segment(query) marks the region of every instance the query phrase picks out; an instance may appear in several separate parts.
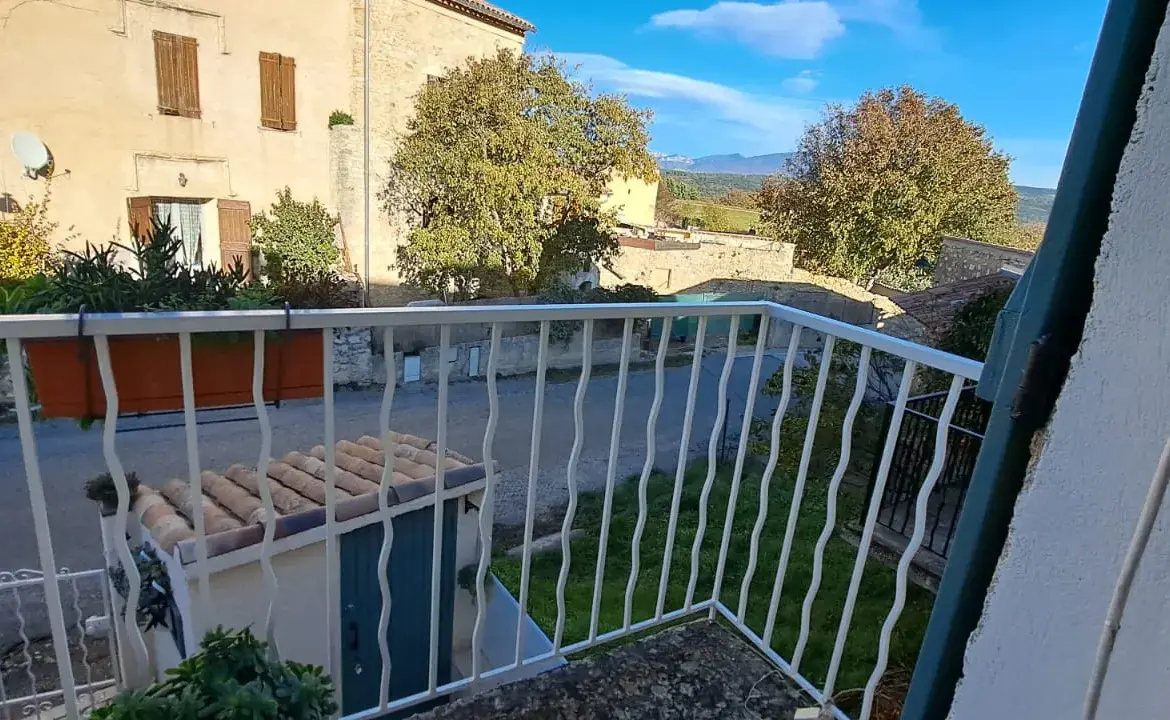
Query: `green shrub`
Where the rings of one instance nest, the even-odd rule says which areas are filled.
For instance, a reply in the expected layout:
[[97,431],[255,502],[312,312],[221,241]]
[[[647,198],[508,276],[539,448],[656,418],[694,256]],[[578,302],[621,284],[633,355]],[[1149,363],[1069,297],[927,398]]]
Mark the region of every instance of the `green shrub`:
[[234,631],[218,628],[207,633],[198,652],[168,672],[170,679],[143,690],[121,692],[111,705],[95,710],[92,716],[96,720],[202,720],[209,717],[224,720],[324,720],[337,711],[333,682],[320,667],[275,659],[267,644],[256,639],[248,630]]
[[334,236],[334,230],[340,221],[339,217],[331,215],[320,201],[315,198],[309,203],[293,200],[289,187],[277,191],[277,199],[268,212],[254,215],[250,223],[254,245],[263,255],[266,267],[265,272],[269,279],[278,279],[284,277],[313,277],[336,270],[340,257]]
[[0,221],[0,280],[23,280],[46,270],[51,254],[50,240],[59,226],[48,217],[50,193],[48,187],[40,202],[30,199],[8,220]]
[[[540,295],[536,300],[541,304],[647,303],[657,302],[661,296],[650,287],[634,284],[623,284],[613,288],[597,287],[586,290],[580,290],[564,286],[555,287]],[[583,325],[582,321],[566,320],[550,322],[550,342],[566,345],[577,331]],[[598,323],[608,329],[621,328],[625,321],[620,320],[603,320]],[[635,323],[635,332],[645,330],[646,320],[640,320]]]
[[[104,512],[112,512],[117,509],[118,499],[117,490],[111,474],[107,472],[90,479],[85,484],[85,493],[87,498],[99,504]],[[130,472],[125,475],[131,499],[136,493],[140,482],[135,472]]]
[[340,110],[335,110],[329,115],[328,127],[331,128],[338,125],[345,125],[349,126],[354,124],[354,119],[350,113]]

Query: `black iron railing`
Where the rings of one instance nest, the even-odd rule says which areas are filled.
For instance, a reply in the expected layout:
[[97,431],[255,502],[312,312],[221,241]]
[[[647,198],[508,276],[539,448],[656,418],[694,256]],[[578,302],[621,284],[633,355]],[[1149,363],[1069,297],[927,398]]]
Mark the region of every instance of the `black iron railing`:
[[[927,524],[921,549],[946,558],[952,542],[955,529],[981,446],[990,411],[990,404],[976,397],[973,386],[963,390],[949,428],[944,467],[928,501]],[[919,396],[908,400],[892,458],[890,471],[879,508],[877,522],[879,526],[908,539],[913,532],[916,498],[933,460],[938,418],[946,399],[946,391]],[[886,405],[883,428],[875,448],[875,458],[880,457],[891,422],[893,402]],[[879,463],[875,462],[871,475],[864,512],[872,492]]]

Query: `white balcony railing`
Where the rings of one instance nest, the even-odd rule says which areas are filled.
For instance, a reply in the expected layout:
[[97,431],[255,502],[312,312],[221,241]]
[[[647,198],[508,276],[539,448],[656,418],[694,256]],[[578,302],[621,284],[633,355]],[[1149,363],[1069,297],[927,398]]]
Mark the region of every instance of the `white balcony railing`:
[[[490,411],[482,446],[486,479],[478,529],[479,558],[473,587],[478,601],[473,636],[473,667],[468,677],[442,684],[438,679],[442,501],[468,491],[447,489],[444,480],[448,433],[448,366],[439,363],[435,495],[415,502],[434,508],[428,689],[407,698],[389,699],[390,657],[386,635],[394,603],[386,572],[397,511],[386,506],[392,463],[386,462],[375,516],[386,530],[379,560],[381,688],[378,705],[346,716],[352,719],[372,717],[483,684],[519,676],[536,665],[696,613],[722,616],[817,702],[844,718],[832,701],[903,411],[919,367],[929,367],[952,376],[929,472],[918,494],[913,534],[896,570],[896,597],[880,634],[876,663],[866,688],[859,717],[868,717],[889,656],[892,634],[906,600],[909,564],[923,538],[928,499],[945,461],[945,433],[965,381],[978,379],[982,364],[772,302],[745,303],[463,307],[88,315],[43,315],[0,318],[0,337],[6,339],[9,358],[21,358],[25,339],[93,337],[106,402],[102,441],[105,462],[118,490],[114,540],[130,585],[122,625],[128,641],[121,654],[146,658],[146,644],[134,618],[139,582],[126,531],[132,499],[116,443],[120,401],[110,360],[108,338],[127,335],[179,335],[185,430],[197,551],[192,576],[201,603],[210,601],[209,563],[199,479],[201,471],[191,365],[191,335],[201,333],[235,332],[254,333],[253,399],[261,432],[257,466],[260,479],[266,476],[273,436],[263,398],[264,348],[266,331],[320,330],[324,340],[325,543],[325,583],[336,577],[338,535],[345,530],[334,513],[337,504],[332,336],[337,327],[375,327],[387,347],[387,381],[377,425],[388,443],[395,394],[394,331],[407,326],[439,326],[441,358],[446,358],[453,326],[469,322],[493,325],[485,382]],[[523,614],[531,605],[535,499],[543,420],[550,322],[583,320],[584,356],[573,405],[574,437],[567,464],[568,509],[563,519],[562,558],[555,594],[557,613],[550,651],[534,657],[523,656],[525,622],[517,622],[516,654],[510,663],[484,668],[478,650],[483,638],[497,472],[493,456],[502,408],[496,384],[501,323],[538,322],[541,327],[518,601]],[[838,340],[860,344],[860,369],[845,417],[837,465],[828,490],[827,511],[815,551],[812,581],[804,598],[797,646],[785,657],[772,648],[779,598],[784,584],[830,363],[823,361],[808,409],[809,418],[765,626],[757,631],[748,626],[749,587],[757,570],[770,481],[778,465],[780,425],[793,399],[792,374],[804,332],[823,335],[823,360],[830,357]],[[869,362],[876,351],[904,360],[893,413],[824,681],[814,685],[799,670],[811,634],[810,612],[822,583],[825,547],[836,527],[837,495],[850,460],[852,425],[866,396]],[[583,402],[590,382],[592,333],[597,320],[625,320],[588,637],[566,644],[566,582],[573,562],[568,533],[575,519],[579,462],[584,440]],[[664,322],[654,365],[655,392],[646,427],[646,458],[639,480],[639,513],[630,548],[631,569],[625,588],[623,621],[616,630],[600,632],[599,615],[634,320],[650,318]],[[647,516],[646,483],[655,465],[656,428],[664,397],[664,369],[671,319],[681,317],[699,318],[656,608],[651,617],[636,622],[630,608],[637,583],[651,581],[639,572]],[[770,325],[792,325],[783,371],[783,395],[771,425],[771,444],[760,486],[761,501],[750,539],[750,553],[735,608],[724,586],[732,529]],[[715,479],[715,455],[725,418],[727,392],[741,324],[758,319],[761,327],[754,349],[750,382],[711,596],[698,593],[699,553],[708,524],[709,499]],[[698,529],[690,550],[691,566],[684,601],[675,608],[667,605],[670,564],[678,531],[682,483],[696,412],[717,414],[707,445],[710,463],[700,497]],[[51,578],[56,567],[38,458],[29,389],[23,373],[12,374],[21,446],[42,570]],[[715,408],[697,407],[697,391],[709,318],[732,317]],[[80,717],[60,593],[51,581],[45,591],[67,718]],[[257,629],[273,640],[280,580],[272,564],[277,523],[267,522],[258,549],[267,611]],[[330,593],[322,617],[332,649],[329,671],[340,678],[340,621],[336,598]],[[258,494],[269,519],[277,516],[269,487],[261,480]]]

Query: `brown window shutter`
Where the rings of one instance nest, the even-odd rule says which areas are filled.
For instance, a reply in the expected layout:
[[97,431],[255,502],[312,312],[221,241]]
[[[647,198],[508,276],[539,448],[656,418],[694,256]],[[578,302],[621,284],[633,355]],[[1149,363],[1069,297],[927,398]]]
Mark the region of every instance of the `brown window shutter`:
[[233,267],[238,259],[250,276],[252,272],[252,247],[249,223],[251,215],[249,202],[220,199],[218,204],[220,257],[222,268],[229,269]]
[[198,64],[198,44],[196,38],[186,37],[178,38],[181,50],[179,54],[181,67],[180,102],[180,114],[185,117],[196,118],[201,118]]
[[260,75],[261,123],[263,127],[278,129],[282,128],[279,92],[280,70],[279,71],[280,55],[273,53],[259,52]]
[[131,235],[144,243],[150,242],[152,234],[152,197],[130,197],[127,201],[129,226],[131,231]]
[[156,31],[153,33],[156,65],[156,81],[158,97],[158,109],[161,114],[176,115],[180,114],[180,105],[177,91],[178,87],[176,75],[177,65],[177,55],[174,41],[178,37],[170,34]]
[[279,66],[281,127],[285,130],[296,130],[295,60],[291,57],[281,56]]

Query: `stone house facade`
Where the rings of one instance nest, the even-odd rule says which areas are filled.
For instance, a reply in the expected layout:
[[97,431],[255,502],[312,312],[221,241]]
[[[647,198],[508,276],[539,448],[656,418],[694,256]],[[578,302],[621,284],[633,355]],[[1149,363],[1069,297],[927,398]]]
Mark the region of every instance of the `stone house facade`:
[[[248,217],[270,206],[278,189],[289,185],[296,200],[320,199],[342,215],[346,255],[364,271],[361,128],[364,98],[365,1],[254,0],[245,4],[226,0],[72,0],[67,4],[0,0],[0,63],[7,69],[0,77],[0,136],[33,132],[51,152],[51,169],[31,178],[6,146],[0,153],[0,209],[43,196],[51,173],[52,217],[62,225],[58,240],[73,248],[131,239],[131,226],[149,227],[151,217],[168,217],[179,227],[193,261],[222,263],[249,248]],[[371,6],[371,192],[407,120],[414,95],[431,77],[470,57],[494,53],[497,48],[520,50],[531,24],[482,0],[383,0]],[[370,279],[377,284],[395,284],[391,223],[376,209]],[[358,124],[338,140],[327,126],[331,111],[347,111]],[[339,145],[356,144],[357,155],[339,163]]]

